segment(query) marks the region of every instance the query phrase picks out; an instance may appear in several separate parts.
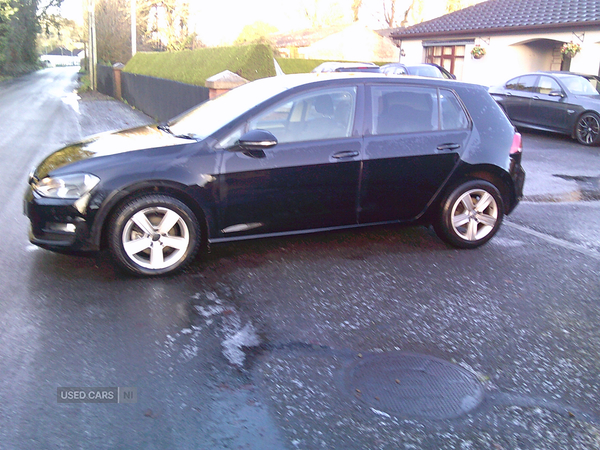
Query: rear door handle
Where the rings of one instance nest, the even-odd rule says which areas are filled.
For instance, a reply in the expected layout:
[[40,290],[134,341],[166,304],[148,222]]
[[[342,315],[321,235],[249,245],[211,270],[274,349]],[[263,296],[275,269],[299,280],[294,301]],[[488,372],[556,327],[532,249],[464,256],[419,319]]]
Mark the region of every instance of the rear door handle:
[[359,156],[360,153],[357,151],[342,151],[332,155],[332,157],[336,159],[340,159],[351,158]]
[[447,144],[442,144],[437,147],[437,150],[443,151],[444,150],[455,150],[461,147],[461,145],[456,143],[445,143]]

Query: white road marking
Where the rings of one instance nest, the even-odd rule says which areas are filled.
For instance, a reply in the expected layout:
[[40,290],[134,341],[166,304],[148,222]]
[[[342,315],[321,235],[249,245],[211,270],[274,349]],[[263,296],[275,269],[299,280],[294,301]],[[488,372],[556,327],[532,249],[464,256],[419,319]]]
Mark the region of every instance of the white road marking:
[[504,225],[544,240],[549,243],[562,247],[566,249],[572,250],[600,261],[600,253],[577,244],[545,234],[523,226],[511,222],[505,221]]

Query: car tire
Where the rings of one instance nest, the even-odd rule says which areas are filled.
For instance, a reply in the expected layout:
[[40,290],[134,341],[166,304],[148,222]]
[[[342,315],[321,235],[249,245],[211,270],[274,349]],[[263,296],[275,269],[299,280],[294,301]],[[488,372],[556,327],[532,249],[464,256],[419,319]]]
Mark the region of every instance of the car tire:
[[600,144],[600,116],[592,112],[587,112],[582,114],[577,121],[575,128],[575,137],[580,144],[591,146],[596,146]]
[[475,248],[489,241],[499,229],[504,215],[502,198],[497,188],[489,182],[481,180],[472,180],[457,186],[446,195],[441,203],[439,212],[433,224],[436,234],[444,241],[458,248]]
[[109,248],[113,257],[120,266],[128,272],[140,276],[148,276],[170,274],[181,270],[195,258],[200,246],[200,227],[197,217],[184,203],[169,195],[146,195],[129,200],[116,210],[109,225]]

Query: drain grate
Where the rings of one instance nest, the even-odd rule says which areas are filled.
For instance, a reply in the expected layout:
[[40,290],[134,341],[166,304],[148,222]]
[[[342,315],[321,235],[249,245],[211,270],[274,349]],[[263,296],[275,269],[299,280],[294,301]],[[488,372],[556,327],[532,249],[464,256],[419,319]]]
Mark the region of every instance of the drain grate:
[[376,409],[405,417],[429,419],[448,419],[458,417],[471,411],[483,401],[484,395],[483,387],[475,375],[452,363],[430,356],[401,352],[393,352],[364,356],[349,367],[345,373],[345,384],[354,396]]

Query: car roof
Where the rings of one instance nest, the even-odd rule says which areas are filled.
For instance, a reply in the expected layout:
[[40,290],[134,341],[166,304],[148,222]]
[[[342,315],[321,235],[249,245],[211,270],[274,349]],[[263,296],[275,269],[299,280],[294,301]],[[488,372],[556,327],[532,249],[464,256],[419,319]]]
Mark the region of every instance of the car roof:
[[370,72],[321,72],[314,73],[290,74],[256,80],[252,83],[267,83],[272,86],[280,86],[282,91],[305,85],[337,80],[354,80],[358,82],[381,81],[388,83],[411,84],[420,84],[451,83],[455,86],[455,83],[464,83],[442,78],[434,78],[406,75],[399,77],[390,76],[384,73]]

